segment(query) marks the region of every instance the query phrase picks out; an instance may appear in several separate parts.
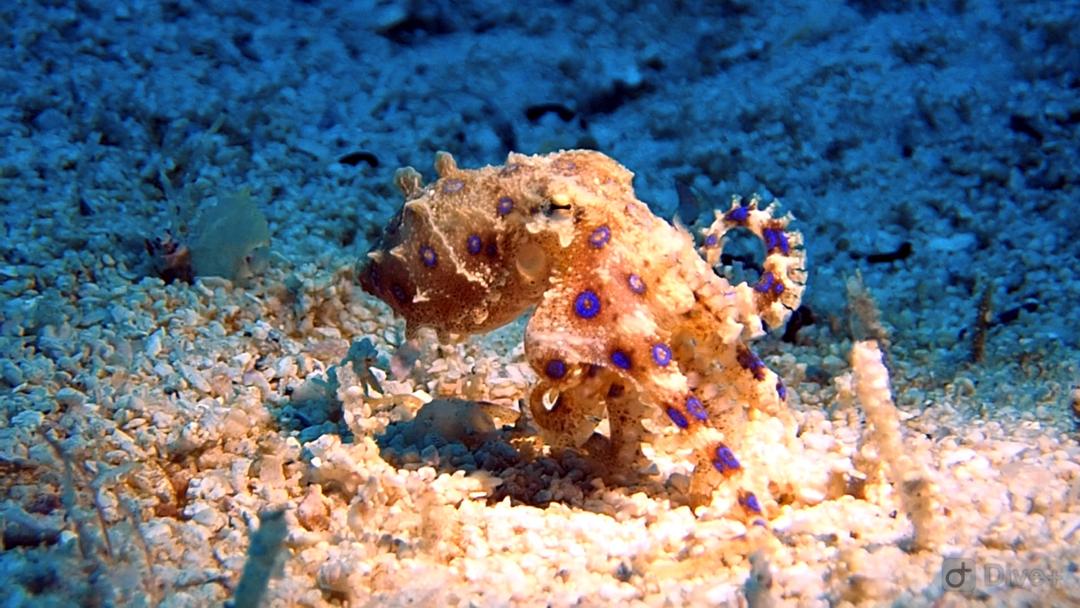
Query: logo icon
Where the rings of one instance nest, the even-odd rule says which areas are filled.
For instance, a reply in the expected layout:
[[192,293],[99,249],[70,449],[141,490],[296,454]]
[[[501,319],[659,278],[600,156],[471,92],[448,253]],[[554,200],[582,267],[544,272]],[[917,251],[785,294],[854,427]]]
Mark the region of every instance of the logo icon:
[[970,593],[975,590],[976,582],[976,563],[974,559],[961,557],[948,557],[943,559],[940,580],[944,591],[955,591],[963,593]]

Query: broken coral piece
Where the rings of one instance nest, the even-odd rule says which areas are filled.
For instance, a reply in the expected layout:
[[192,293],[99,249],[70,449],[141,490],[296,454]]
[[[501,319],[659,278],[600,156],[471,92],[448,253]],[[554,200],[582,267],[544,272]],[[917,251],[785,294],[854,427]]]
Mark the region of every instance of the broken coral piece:
[[851,358],[855,391],[868,423],[863,444],[872,444],[876,450],[886,479],[898,492],[901,505],[913,527],[913,533],[909,548],[914,551],[930,550],[940,544],[945,533],[941,514],[945,512],[935,483],[929,470],[912,455],[913,443],[909,438],[905,439],[899,413],[893,400],[889,372],[883,361],[883,354],[875,340],[857,341],[852,345]]
[[458,399],[436,399],[421,407],[413,420],[406,424],[404,434],[406,443],[416,446],[423,446],[425,435],[434,434],[449,442],[458,442],[470,447],[475,447],[492,437],[495,431],[495,423],[482,404]]
[[[631,172],[605,154],[580,150],[533,156],[510,153],[505,165],[463,171],[448,153],[436,154],[437,181],[425,186],[414,168],[399,169],[395,180],[407,199],[360,271],[363,289],[387,302],[406,322],[407,337],[424,327],[434,328],[442,338],[491,331],[535,307],[526,329],[524,352],[540,379],[528,402],[545,441],[556,447],[582,447],[589,439],[606,410],[611,436],[597,457],[622,468],[641,464],[640,442],[648,438],[641,420],[657,409],[681,430],[696,454],[690,500],[703,504],[721,478],[737,475],[741,469],[736,453],[748,406],[775,413],[787,395],[783,383],[746,344],[785,321],[800,302],[806,278],[801,234],[788,230],[789,217],[776,217],[774,205],[762,210],[757,199],[737,200],[702,233],[703,245],[697,249],[692,234],[657,217],[633,194]],[[714,271],[728,230],[746,228],[761,239],[767,248],[759,282],[732,284]]]

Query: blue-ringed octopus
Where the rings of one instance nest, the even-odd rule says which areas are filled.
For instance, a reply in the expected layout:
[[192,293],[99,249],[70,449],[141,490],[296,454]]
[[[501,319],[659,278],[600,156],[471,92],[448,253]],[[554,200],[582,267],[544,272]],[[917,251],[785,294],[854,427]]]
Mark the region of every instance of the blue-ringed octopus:
[[[412,167],[398,170],[395,180],[406,201],[360,267],[360,284],[405,319],[407,336],[426,326],[435,329],[442,338],[488,332],[533,309],[524,334],[525,357],[540,379],[529,395],[528,408],[545,442],[555,447],[581,447],[615,466],[639,466],[642,442],[650,438],[641,421],[659,411],[693,448],[694,469],[690,486],[691,501],[702,505],[722,479],[739,475],[740,430],[751,407],[773,414],[781,409],[788,389],[750,348],[747,342],[784,323],[801,302],[806,276],[802,235],[789,229],[790,216],[776,217],[776,204],[763,208],[757,198],[735,199],[696,239],[684,228],[657,217],[634,195],[631,172],[610,157],[596,151],[577,150],[532,156],[511,153],[504,165],[468,170],[459,168],[449,153],[436,154],[437,181],[426,185]],[[759,280],[733,284],[717,272],[726,234],[741,227],[761,239],[765,252]],[[749,512],[761,511],[755,495],[745,492],[740,501]],[[607,415],[610,436],[599,439],[595,427]]]

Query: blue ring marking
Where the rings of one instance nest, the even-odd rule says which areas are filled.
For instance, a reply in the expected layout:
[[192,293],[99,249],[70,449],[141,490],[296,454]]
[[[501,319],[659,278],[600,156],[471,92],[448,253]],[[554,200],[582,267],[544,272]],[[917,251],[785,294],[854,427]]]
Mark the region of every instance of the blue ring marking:
[[708,419],[707,413],[701,401],[694,396],[690,396],[687,400],[685,406],[686,410],[695,418],[703,422]]
[[731,473],[741,468],[741,466],[734,454],[726,445],[721,444],[716,448],[714,457],[712,464],[720,473],[725,474]]
[[785,255],[790,254],[790,244],[786,235],[782,229],[776,228],[766,228],[762,231],[765,242],[767,251],[771,253],[774,249],[778,249]]
[[658,366],[665,367],[670,363],[672,356],[672,351],[666,344],[658,343],[653,345],[651,352],[652,359]]
[[725,216],[726,220],[741,224],[746,222],[748,218],[748,208],[745,206],[741,206],[729,211]]
[[562,172],[567,173],[576,171],[577,167],[576,163],[570,159],[561,157],[556,159],[553,163],[554,168]]
[[748,491],[746,492],[740,493],[739,499],[739,503],[754,514],[762,514],[762,509],[758,500],[754,493]]
[[786,401],[787,395],[787,388],[779,378],[776,385],[776,391],[779,397],[782,401]]
[[431,268],[435,267],[437,265],[438,257],[433,247],[429,245],[421,245],[419,248],[419,255],[422,262],[426,267]]
[[550,359],[545,366],[545,375],[553,379],[560,379],[564,377],[567,371],[566,364],[561,359]]
[[747,348],[742,348],[737,352],[736,359],[739,365],[751,373],[757,381],[761,381],[765,379],[765,364],[759,357]]
[[646,286],[642,278],[638,274],[632,273],[628,275],[627,280],[628,285],[632,292],[636,294],[643,294],[646,290]]
[[574,311],[577,316],[584,319],[591,319],[595,317],[600,313],[601,307],[600,301],[596,293],[593,290],[587,289],[579,293],[574,302]]
[[497,215],[504,216],[510,213],[514,207],[514,202],[512,198],[508,196],[503,196],[498,199],[496,207]]
[[706,247],[711,248],[717,246],[718,242],[718,237],[715,233],[711,233],[706,236],[704,243]]
[[472,255],[476,255],[480,253],[482,249],[482,240],[477,234],[472,234],[467,237],[466,245],[467,244],[467,252]]
[[441,189],[443,193],[454,193],[460,191],[464,186],[463,180],[454,178],[448,178],[443,183]]
[[620,369],[627,370],[631,368],[632,364],[630,357],[624,350],[615,350],[611,353],[610,358],[613,364]]
[[670,406],[666,408],[666,413],[673,423],[681,429],[685,429],[689,427],[689,422],[683,414],[676,408]]
[[767,293],[773,289],[776,279],[774,275],[770,272],[764,272],[762,275],[758,283],[754,287],[755,290],[761,293]]
[[397,301],[404,303],[407,299],[407,294],[404,289],[398,284],[393,284],[390,289],[391,293]]
[[610,228],[606,225],[601,225],[592,232],[589,238],[589,242],[592,247],[598,249],[603,248],[609,241],[611,237],[611,233]]

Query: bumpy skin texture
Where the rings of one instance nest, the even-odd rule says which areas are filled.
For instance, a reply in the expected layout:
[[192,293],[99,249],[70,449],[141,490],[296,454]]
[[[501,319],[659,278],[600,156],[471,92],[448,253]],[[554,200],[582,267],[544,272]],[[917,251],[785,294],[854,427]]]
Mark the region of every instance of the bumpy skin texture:
[[[736,201],[703,232],[700,254],[690,233],[653,215],[633,194],[631,172],[600,152],[568,151],[541,156],[510,154],[504,166],[461,171],[446,152],[436,155],[437,182],[423,187],[418,173],[410,168],[399,170],[396,180],[407,200],[361,269],[361,285],[405,318],[409,336],[425,325],[444,336],[488,332],[535,307],[524,336],[526,356],[541,379],[530,395],[530,411],[550,445],[581,447],[616,466],[640,465],[640,443],[648,438],[640,421],[658,411],[679,428],[696,451],[690,498],[703,503],[720,478],[740,473],[735,453],[748,406],[776,414],[787,394],[780,380],[745,344],[783,322],[798,305],[806,282],[801,235],[787,230],[789,217],[777,218],[755,200]],[[766,246],[762,277],[756,284],[732,284],[714,271],[727,231],[742,227],[756,234]],[[593,432],[606,412],[611,429],[608,441]],[[755,512],[756,500],[750,494],[743,504]]]

